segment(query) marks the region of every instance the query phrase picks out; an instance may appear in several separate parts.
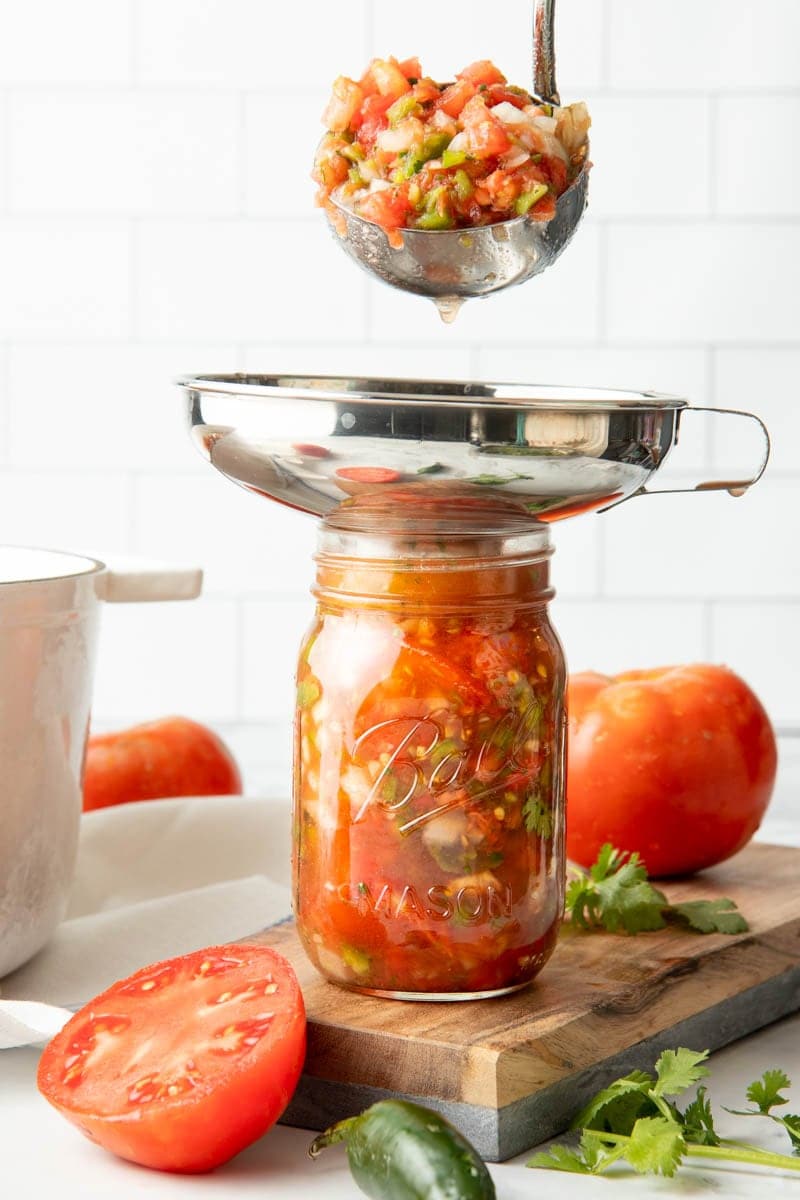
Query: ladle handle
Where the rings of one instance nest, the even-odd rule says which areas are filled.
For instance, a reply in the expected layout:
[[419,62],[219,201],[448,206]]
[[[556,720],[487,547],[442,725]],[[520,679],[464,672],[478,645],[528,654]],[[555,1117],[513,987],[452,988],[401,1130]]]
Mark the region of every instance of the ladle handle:
[[[756,415],[747,411],[703,406],[691,406],[681,410],[678,419],[678,430],[676,430],[676,440],[682,421],[689,415],[703,413],[713,413],[743,418],[755,422],[762,434],[764,446],[763,455],[755,473],[746,478],[733,479],[729,478],[712,480],[704,480],[688,487],[650,488],[644,486],[627,498],[632,500],[633,496],[708,491],[726,491],[735,496],[741,496],[762,477],[768,464],[771,448],[769,432],[763,421]],[[617,505],[608,505],[609,509]]]
[[534,0],[533,21],[533,85],[536,98],[546,103],[561,105],[556,83],[554,29],[555,0]]

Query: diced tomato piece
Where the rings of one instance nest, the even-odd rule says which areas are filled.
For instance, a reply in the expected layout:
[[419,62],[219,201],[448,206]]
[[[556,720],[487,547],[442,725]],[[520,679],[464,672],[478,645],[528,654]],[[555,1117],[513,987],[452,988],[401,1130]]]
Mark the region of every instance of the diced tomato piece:
[[359,110],[364,100],[364,93],[361,87],[351,79],[340,75],[334,82],[332,94],[322,118],[323,122],[330,131],[341,133],[348,129],[353,118]]
[[527,107],[530,103],[530,97],[501,84],[495,84],[488,87],[485,97],[487,104],[491,107],[503,102],[509,103],[521,110]]
[[312,175],[313,179],[329,192],[348,178],[349,162],[340,154],[336,144],[332,141],[329,145],[323,142],[318,152]]
[[409,81],[413,79],[418,80],[422,77],[422,69],[419,58],[415,56],[403,61],[398,64],[400,70],[404,76]]
[[404,191],[399,189],[385,189],[368,194],[359,203],[358,209],[359,215],[382,226],[386,229],[398,229],[405,225],[406,218],[411,208],[408,198]]
[[358,131],[358,140],[365,147],[371,147],[380,132],[388,127],[388,119],[385,114],[395,100],[390,96],[385,96],[375,93],[366,97],[359,112],[354,118],[352,124],[353,128]]
[[469,80],[461,79],[445,89],[437,103],[437,107],[441,109],[452,117],[459,117],[466,104],[477,94],[477,86]]
[[416,101],[421,104],[437,100],[441,94],[439,86],[435,82],[429,78],[421,78],[412,88],[412,93]]
[[530,209],[528,214],[529,218],[535,221],[546,222],[550,220],[555,216],[556,208],[556,196],[551,192],[549,192]]
[[477,95],[471,99],[462,111],[461,118],[467,137],[470,155],[482,159],[500,155],[511,149],[512,143],[502,123],[493,116],[481,96]]
[[484,186],[489,193],[493,206],[499,209],[509,208],[520,195],[522,188],[522,181],[519,175],[511,172],[498,169],[488,176],[484,182]]
[[566,189],[568,185],[567,165],[562,159],[556,156],[548,156],[543,159],[541,164],[552,188],[556,195],[561,195]]
[[[352,467],[348,468],[341,468],[336,471],[336,475],[340,478],[354,482],[377,484],[396,482],[402,478],[402,473],[394,469],[379,467]],[[375,193],[381,195],[386,193]]]
[[382,60],[377,58],[372,64],[370,69],[372,78],[379,93],[385,96],[391,96],[393,100],[398,98],[410,90],[411,85],[395,59]]
[[458,80],[469,80],[478,86],[482,85],[503,84],[507,82],[506,78],[490,60],[480,60],[468,66],[457,75]]

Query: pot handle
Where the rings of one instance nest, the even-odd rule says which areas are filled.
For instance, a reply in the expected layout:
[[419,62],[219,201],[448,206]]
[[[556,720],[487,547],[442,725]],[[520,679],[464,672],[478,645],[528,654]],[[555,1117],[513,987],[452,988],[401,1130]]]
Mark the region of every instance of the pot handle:
[[763,437],[763,455],[755,471],[748,478],[730,479],[731,478],[703,480],[690,486],[658,488],[649,488],[644,485],[628,497],[599,511],[605,511],[637,496],[663,494],[723,490],[735,497],[741,496],[762,477],[768,464],[771,448],[769,432],[761,418],[747,411],[705,406],[689,406],[679,411],[676,441],[682,421],[690,414],[711,413],[741,418],[755,422]]
[[106,569],[97,576],[97,594],[99,599],[115,603],[191,600],[200,596],[204,572],[199,568],[133,558],[129,559],[120,558],[106,562]]

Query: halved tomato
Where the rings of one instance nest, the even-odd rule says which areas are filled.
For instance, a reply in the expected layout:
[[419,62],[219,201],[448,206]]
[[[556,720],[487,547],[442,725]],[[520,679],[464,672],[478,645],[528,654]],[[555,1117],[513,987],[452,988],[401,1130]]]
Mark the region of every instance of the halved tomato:
[[223,1163],[266,1132],[284,1112],[299,1080],[305,1053],[306,1019],[301,991],[290,963],[273,949],[255,944],[232,944],[205,949],[146,967],[112,986],[76,1014],[45,1048],[38,1068],[38,1087],[47,1100],[93,1141],[121,1157],[152,1168],[181,1173],[206,1172]]

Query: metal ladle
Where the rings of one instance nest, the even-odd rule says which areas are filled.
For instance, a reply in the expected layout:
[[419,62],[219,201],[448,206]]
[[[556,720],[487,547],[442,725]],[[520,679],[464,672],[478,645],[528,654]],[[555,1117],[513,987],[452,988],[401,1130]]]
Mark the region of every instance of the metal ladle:
[[[328,215],[329,222],[342,247],[364,270],[397,288],[434,299],[444,320],[452,320],[465,299],[483,296],[523,282],[547,269],[565,249],[581,219],[587,203],[588,168],[584,166],[576,180],[557,200],[555,216],[547,223],[537,222],[525,216],[475,228],[443,231],[401,230],[402,247],[391,247],[384,229],[340,205],[335,216]],[[554,26],[555,0],[533,0],[533,65],[534,97],[539,102],[560,106],[555,75]]]

